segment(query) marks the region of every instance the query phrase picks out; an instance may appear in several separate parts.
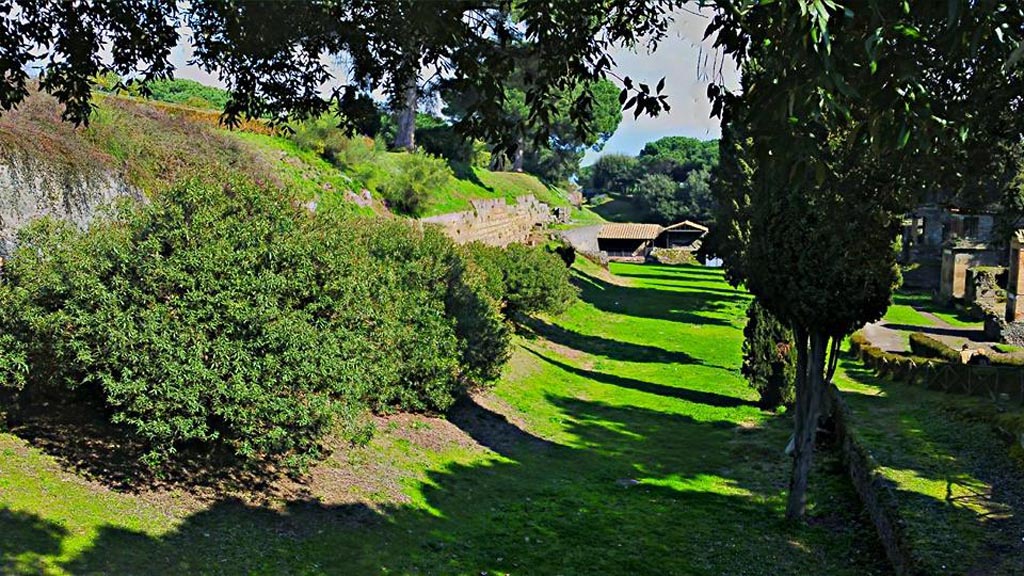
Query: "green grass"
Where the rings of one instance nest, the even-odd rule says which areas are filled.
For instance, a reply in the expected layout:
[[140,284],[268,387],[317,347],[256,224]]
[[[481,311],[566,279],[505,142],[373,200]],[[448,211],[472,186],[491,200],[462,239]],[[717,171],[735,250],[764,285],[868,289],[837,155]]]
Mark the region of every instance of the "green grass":
[[292,188],[300,199],[318,201],[318,209],[334,209],[371,216],[375,210],[371,207],[363,207],[345,199],[345,192],[361,192],[359,184],[315,153],[302,149],[290,140],[281,137],[245,132],[231,131],[222,131],[229,137],[245,143],[260,154],[266,161],[274,166],[274,174],[281,184]]
[[884,318],[887,323],[910,326],[935,327],[938,323],[920,312],[925,312],[929,314],[951,326],[960,328],[981,326],[982,322],[968,315],[965,311],[935,303],[931,295],[925,293],[900,291],[893,295],[893,302]]
[[303,494],[254,504],[220,493],[196,502],[179,489],[158,497],[121,492],[84,480],[14,434],[0,434],[0,573],[213,574],[545,574],[856,575],[888,573],[883,556],[850,487],[829,452],[821,455],[811,484],[809,525],[797,527],[782,520],[790,461],[782,453],[790,432],[790,420],[759,411],[753,404],[754,396],[739,374],[742,317],[749,297],[725,284],[720,271],[696,267],[613,265],[614,277],[582,260],[576,272],[583,300],[560,317],[537,319],[519,341],[506,375],[494,390],[452,412],[453,423],[420,417],[399,417],[384,425],[368,448],[341,450],[313,471]]
[[645,210],[641,209],[631,198],[625,197],[614,196],[590,207],[591,210],[605,220],[612,222],[644,222],[648,221],[648,215]]
[[907,299],[905,295],[897,293],[894,297],[894,302],[885,313],[884,320],[890,324],[896,324],[909,326],[930,327],[935,324],[931,319],[921,314],[912,304],[906,303]]
[[510,204],[514,203],[518,197],[531,194],[541,201],[551,206],[567,206],[568,201],[562,192],[554,188],[550,188],[535,177],[526,173],[503,172],[495,172],[475,167],[470,169],[455,170],[455,177],[447,189],[437,191],[428,203],[424,216],[429,216],[472,209],[471,200],[478,199],[504,198]]
[[1008,445],[994,430],[995,409],[991,401],[930,391],[901,383],[882,381],[851,359],[843,361],[836,380],[851,409],[854,430],[880,465],[880,474],[891,483],[907,533],[907,545],[922,574],[975,574],[1002,575],[1021,574],[1021,536],[1024,532],[1024,521],[1013,514],[1024,501],[1020,478],[1024,468],[1008,456]]

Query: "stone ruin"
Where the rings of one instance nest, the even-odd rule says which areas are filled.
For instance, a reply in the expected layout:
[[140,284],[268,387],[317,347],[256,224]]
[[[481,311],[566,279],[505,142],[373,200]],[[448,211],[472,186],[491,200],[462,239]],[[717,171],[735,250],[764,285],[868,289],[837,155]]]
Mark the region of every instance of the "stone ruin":
[[[986,338],[1018,346],[1024,346],[1024,249],[1024,230],[1018,230],[1011,239],[1010,248],[1009,267],[1004,271],[997,268],[984,268],[972,269],[969,295],[968,301],[977,304],[985,313],[985,330]],[[1002,273],[1006,275],[1005,286],[1005,293],[1000,289]]]
[[472,210],[446,214],[424,218],[419,221],[428,224],[439,225],[456,243],[463,244],[476,241],[491,245],[504,247],[511,243],[519,243],[527,241],[533,231],[552,222],[553,216],[551,208],[531,195],[517,197],[515,204],[508,204],[504,198],[471,200]]

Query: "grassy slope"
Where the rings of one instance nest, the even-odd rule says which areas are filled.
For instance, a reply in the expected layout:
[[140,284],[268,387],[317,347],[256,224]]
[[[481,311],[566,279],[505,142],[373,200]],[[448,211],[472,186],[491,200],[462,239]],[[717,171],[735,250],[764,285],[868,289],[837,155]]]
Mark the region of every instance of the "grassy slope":
[[157,192],[186,178],[198,178],[219,182],[241,176],[290,188],[302,200],[318,200],[320,204],[349,212],[367,213],[371,211],[344,200],[345,177],[315,156],[288,146],[285,140],[252,134],[228,132],[211,125],[217,116],[199,114],[192,109],[111,96],[99,97],[88,128],[77,129],[60,120],[58,104],[48,96],[33,94],[20,108],[0,118],[0,140],[68,165],[68,170],[83,171],[102,166],[121,174],[133,185],[147,192]]
[[925,574],[960,574],[1015,575],[1024,573],[1024,519],[1014,517],[1014,511],[1024,506],[1024,489],[1019,485],[1023,467],[1007,456],[1007,446],[986,419],[972,418],[971,413],[993,409],[990,401],[944,394],[898,383],[887,382],[875,377],[853,360],[845,360],[836,380],[851,407],[855,429],[879,464],[882,475],[892,482],[909,535],[909,547]]
[[631,198],[615,196],[616,197],[609,197],[601,203],[591,207],[591,210],[607,221],[616,222],[645,222],[649,219],[647,213],[638,206]]
[[[40,154],[57,158],[81,171],[103,164],[125,175],[131,183],[147,191],[157,191],[183,178],[197,176],[220,181],[239,174],[290,188],[302,201],[315,200],[319,208],[366,214],[386,212],[378,201],[371,207],[362,207],[345,199],[346,191],[360,192],[362,187],[353,175],[339,170],[313,152],[299,148],[289,139],[256,132],[230,131],[217,128],[217,113],[187,107],[114,96],[100,96],[88,129],[76,130],[60,120],[56,102],[49,97],[35,94],[17,111],[4,115],[0,123],[0,142],[28,148]],[[453,179],[448,189],[439,191],[429,204],[427,215],[471,209],[470,200],[480,198],[504,198],[511,203],[519,196],[530,194],[553,206],[567,206],[565,195],[528,174],[496,173],[481,169],[473,169]],[[393,162],[394,152],[371,155],[371,162],[386,164]]]
[[[789,460],[781,453],[789,434],[788,420],[760,412],[738,373],[741,317],[747,300],[712,269],[614,265],[615,278],[581,262],[582,302],[561,317],[533,322],[533,336],[521,340],[504,381],[455,419],[464,433],[441,420],[412,416],[390,422],[368,448],[341,452],[314,470],[304,496],[252,506],[225,496],[192,507],[179,491],[158,500],[116,492],[77,477],[13,434],[0,435],[0,573],[395,574],[816,574],[859,575],[886,572],[872,532],[862,523],[853,494],[827,456],[812,480],[809,527],[795,528],[781,521]],[[335,493],[322,493],[319,482],[326,476],[339,478]],[[432,433],[449,428],[459,433],[445,441],[428,441]]]

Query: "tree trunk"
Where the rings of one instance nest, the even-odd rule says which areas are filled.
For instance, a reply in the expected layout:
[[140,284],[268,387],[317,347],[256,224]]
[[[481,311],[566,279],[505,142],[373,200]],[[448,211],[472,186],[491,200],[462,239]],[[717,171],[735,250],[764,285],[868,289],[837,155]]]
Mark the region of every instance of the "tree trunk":
[[520,136],[516,142],[516,147],[513,154],[513,159],[512,170],[515,172],[523,172],[524,154],[524,139]]
[[809,474],[813,460],[814,444],[825,384],[826,361],[829,337],[823,333],[807,331],[799,327],[796,331],[797,367],[795,420],[793,464],[786,515],[787,519],[798,520],[803,517],[806,509],[806,493]]
[[393,147],[397,150],[404,149],[410,151],[415,150],[415,124],[418,95],[418,79],[413,73],[406,81],[402,94],[401,105],[396,117],[396,133]]

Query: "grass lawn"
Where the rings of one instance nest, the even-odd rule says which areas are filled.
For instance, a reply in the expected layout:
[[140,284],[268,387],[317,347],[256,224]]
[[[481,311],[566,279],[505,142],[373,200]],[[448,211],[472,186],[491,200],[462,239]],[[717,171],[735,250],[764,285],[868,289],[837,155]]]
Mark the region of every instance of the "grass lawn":
[[989,419],[979,415],[996,410],[990,401],[932,391],[879,379],[851,359],[843,361],[836,381],[851,408],[855,430],[881,467],[880,471],[895,492],[909,540],[909,549],[924,574],[979,574],[1004,576],[1024,574],[1024,519],[1015,516],[1014,511],[1024,508],[1024,488],[1020,481],[1024,468],[1020,462],[1008,456],[1009,446],[995,432]]
[[789,419],[760,412],[739,373],[742,317],[748,297],[726,285],[717,269],[613,264],[612,275],[583,261],[577,271],[583,300],[560,317],[535,320],[520,340],[506,375],[496,388],[459,404],[448,420],[408,415],[381,419],[377,436],[367,448],[339,450],[301,482],[269,488],[262,500],[236,492],[191,492],[180,487],[113,489],[101,469],[85,477],[74,472],[70,458],[34,447],[20,434],[0,435],[0,573],[51,574],[542,574],[857,575],[890,573],[875,537],[833,455],[821,454],[811,483],[809,524],[797,528],[782,521],[790,461],[781,453],[790,433]]
[[931,319],[921,314],[918,310],[913,307],[916,301],[912,296],[904,293],[896,293],[894,297],[893,303],[886,312],[884,319],[887,323],[910,326],[931,327],[936,324]]
[[889,324],[899,324],[911,326],[933,327],[939,324],[932,319],[920,312],[925,312],[953,327],[962,328],[974,328],[979,327],[984,323],[971,317],[962,311],[948,306],[942,306],[935,303],[929,294],[918,292],[898,292],[894,295],[893,302],[884,318]]
[[[510,204],[514,203],[517,197],[532,194],[539,200],[551,206],[567,206],[569,202],[564,194],[558,190],[547,186],[530,174],[510,172],[493,172],[479,168],[457,171],[448,188],[437,192],[430,200],[424,216],[463,211],[473,209],[470,200],[476,199],[503,198]],[[392,156],[399,153],[388,153]]]

